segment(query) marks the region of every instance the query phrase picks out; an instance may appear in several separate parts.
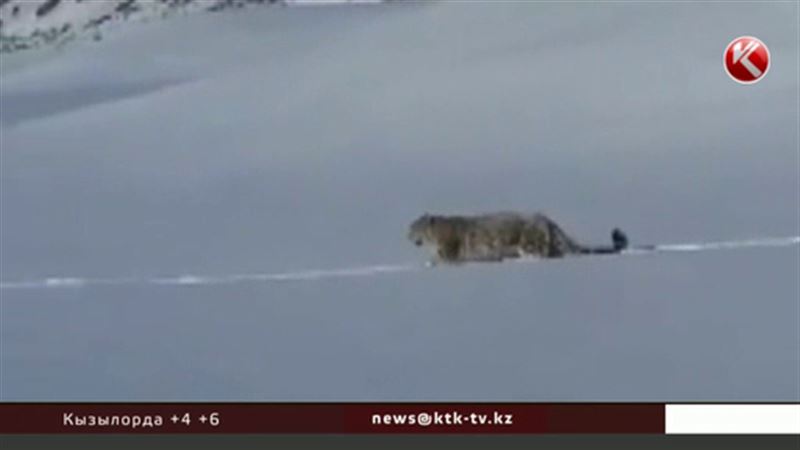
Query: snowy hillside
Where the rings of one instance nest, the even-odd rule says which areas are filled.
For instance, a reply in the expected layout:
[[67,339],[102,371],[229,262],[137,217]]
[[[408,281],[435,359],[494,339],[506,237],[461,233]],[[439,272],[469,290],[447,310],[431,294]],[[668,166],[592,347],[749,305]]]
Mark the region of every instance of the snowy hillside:
[[88,35],[96,39],[100,39],[104,31],[129,21],[144,21],[167,18],[176,15],[202,11],[214,12],[258,4],[278,4],[289,6],[328,5],[346,3],[365,3],[358,0],[0,0],[0,52],[8,52],[39,47],[43,45],[62,43],[73,38]]
[[[78,40],[53,51],[21,51],[2,54],[0,98],[0,400],[161,401],[479,400],[490,401],[800,401],[800,248],[795,239],[767,247],[762,239],[800,235],[798,136],[798,5],[794,2],[604,2],[444,1],[322,8],[252,7],[138,23],[105,35],[102,41]],[[472,214],[505,211],[543,211],[583,243],[606,243],[612,227],[624,228],[633,243],[673,244],[670,252],[536,262],[423,267],[428,256],[406,239],[408,224],[422,214]],[[722,52],[731,39],[747,32],[767,44],[774,64],[761,82],[744,87],[728,78],[721,65]]]

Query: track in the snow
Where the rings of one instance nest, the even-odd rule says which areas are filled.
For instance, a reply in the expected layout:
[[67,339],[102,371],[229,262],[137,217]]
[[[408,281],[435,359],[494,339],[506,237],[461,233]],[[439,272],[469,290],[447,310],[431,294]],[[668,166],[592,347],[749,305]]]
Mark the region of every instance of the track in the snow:
[[[322,270],[311,270],[276,273],[254,273],[219,275],[196,275],[190,274],[166,277],[132,278],[91,278],[69,277],[52,277],[35,280],[0,282],[0,289],[32,289],[77,288],[88,286],[129,285],[182,286],[232,284],[250,282],[294,282],[320,280],[334,278],[362,277],[393,273],[425,270],[430,265],[417,263],[402,264],[374,265],[368,266]],[[588,258],[599,257],[630,256],[669,252],[694,252],[720,250],[728,250],[757,247],[787,247],[800,245],[800,235],[791,237],[767,238],[731,241],[674,244],[634,247],[619,254],[588,256],[583,256]],[[523,263],[543,261],[537,258],[521,258],[510,261]]]

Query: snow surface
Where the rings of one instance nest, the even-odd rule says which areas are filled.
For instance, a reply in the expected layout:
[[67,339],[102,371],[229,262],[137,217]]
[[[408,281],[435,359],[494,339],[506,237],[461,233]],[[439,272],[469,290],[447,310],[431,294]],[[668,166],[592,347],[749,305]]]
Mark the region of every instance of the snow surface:
[[[42,31],[52,28],[60,28],[65,25],[69,25],[74,28],[81,28],[105,15],[115,15],[117,8],[126,0],[86,1],[63,0],[48,13],[43,15],[36,13],[48,2],[44,0],[11,0],[0,6],[0,18],[3,23],[3,35],[16,35],[20,36],[29,35],[38,30]],[[140,2],[151,9],[166,7],[163,3],[156,1]]]
[[[426,257],[405,240],[406,226],[422,212],[475,213],[496,210],[544,210],[582,241],[605,243],[613,226],[624,228],[634,243],[717,242],[800,235],[798,145],[798,8],[796,4],[560,4],[513,2],[400,3],[326,8],[262,8],[180,17],[122,28],[102,41],[0,56],[1,279],[5,283],[50,279],[49,289],[0,289],[0,396],[1,400],[800,400],[800,257],[797,246],[666,253],[624,258],[586,258],[528,264],[488,264],[270,282],[201,284],[195,274],[283,273],[421,264]],[[774,63],[765,80],[751,87],[732,82],[722,70],[722,51],[731,39],[746,32],[767,43]],[[136,279],[152,277],[177,281],[156,285],[83,283],[88,279]]]
[[25,51],[34,48],[62,45],[76,38],[88,36],[99,41],[104,34],[133,23],[167,19],[175,16],[203,12],[215,12],[256,5],[309,6],[324,6],[354,4],[380,4],[383,0],[0,0],[0,52]]

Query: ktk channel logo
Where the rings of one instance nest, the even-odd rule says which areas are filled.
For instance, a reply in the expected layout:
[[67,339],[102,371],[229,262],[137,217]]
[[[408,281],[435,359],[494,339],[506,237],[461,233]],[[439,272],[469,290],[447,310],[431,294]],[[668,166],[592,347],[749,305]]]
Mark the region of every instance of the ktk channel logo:
[[757,38],[749,36],[741,36],[730,42],[726,48],[724,54],[724,66],[727,73],[735,82],[742,84],[753,84],[763,79],[770,67],[770,54],[768,48],[762,41]]

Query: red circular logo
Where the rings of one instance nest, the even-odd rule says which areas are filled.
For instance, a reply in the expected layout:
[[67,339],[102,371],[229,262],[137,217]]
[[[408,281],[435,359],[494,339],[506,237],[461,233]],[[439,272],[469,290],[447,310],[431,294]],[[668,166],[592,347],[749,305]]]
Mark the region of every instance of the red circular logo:
[[752,84],[762,79],[766,74],[770,65],[770,56],[769,51],[765,44],[760,40],[754,37],[748,36],[743,36],[735,39],[729,43],[724,52],[724,66],[727,73],[732,79],[741,84]]

